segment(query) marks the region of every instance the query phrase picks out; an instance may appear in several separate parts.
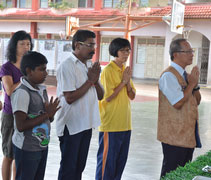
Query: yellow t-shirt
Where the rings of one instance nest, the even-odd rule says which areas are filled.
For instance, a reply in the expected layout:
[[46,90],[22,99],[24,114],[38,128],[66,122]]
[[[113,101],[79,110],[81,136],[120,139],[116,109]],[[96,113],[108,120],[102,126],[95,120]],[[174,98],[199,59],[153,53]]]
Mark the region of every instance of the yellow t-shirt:
[[[116,97],[109,102],[106,101],[107,98],[113,94],[113,90],[121,83],[123,74],[125,68],[123,65],[122,69],[116,65],[112,60],[104,69],[102,72],[101,77],[101,82],[103,86],[105,91],[104,97],[100,102],[99,100],[99,105],[101,120],[101,126],[99,127],[99,131],[108,132],[124,131],[131,130],[131,109],[130,100],[127,94],[127,90],[126,86],[122,89]],[[131,87],[135,90],[132,80],[129,82],[131,83]]]

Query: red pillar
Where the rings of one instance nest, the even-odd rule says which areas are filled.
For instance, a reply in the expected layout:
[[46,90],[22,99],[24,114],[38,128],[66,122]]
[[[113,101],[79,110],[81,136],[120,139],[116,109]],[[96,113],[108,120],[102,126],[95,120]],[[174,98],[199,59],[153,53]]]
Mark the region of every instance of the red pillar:
[[87,8],[92,8],[93,6],[93,0],[88,0],[87,3]]
[[32,11],[35,11],[39,9],[39,1],[37,0],[32,0]]
[[47,33],[49,34],[46,35],[47,39],[51,39],[52,38],[52,34]]
[[38,38],[37,27],[37,22],[31,22],[31,30],[30,34],[33,39],[34,39]]
[[17,7],[17,0],[12,0],[12,7],[15,8]]
[[97,47],[95,51],[95,54],[93,58],[93,62],[98,61],[99,61],[100,55],[100,48],[101,36],[99,31],[97,31],[96,33],[95,31],[96,37],[96,43]]
[[131,36],[131,43],[130,41],[131,45],[131,52],[129,61],[129,65],[133,71],[133,65],[134,51],[134,38],[135,40],[134,36]]
[[95,0],[95,5],[94,10],[101,10],[103,7],[103,0]]

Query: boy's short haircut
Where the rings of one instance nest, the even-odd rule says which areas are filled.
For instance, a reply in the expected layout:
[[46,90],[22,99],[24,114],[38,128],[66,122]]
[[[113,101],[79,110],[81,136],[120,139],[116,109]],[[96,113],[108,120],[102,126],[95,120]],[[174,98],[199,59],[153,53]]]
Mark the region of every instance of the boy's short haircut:
[[72,41],[72,49],[75,50],[75,43],[79,41],[81,42],[85,42],[88,38],[96,38],[96,36],[94,32],[89,30],[78,30],[74,35]]
[[34,51],[30,51],[28,52],[22,57],[21,64],[20,68],[22,73],[26,76],[27,75],[26,72],[26,68],[31,68],[29,69],[33,70],[37,67],[44,64],[47,64],[48,62],[45,56],[40,53]]
[[109,46],[109,51],[110,55],[114,57],[118,57],[118,53],[117,52],[121,49],[127,47],[129,47],[130,50],[131,48],[130,42],[126,39],[122,38],[116,38],[114,39],[113,39]]

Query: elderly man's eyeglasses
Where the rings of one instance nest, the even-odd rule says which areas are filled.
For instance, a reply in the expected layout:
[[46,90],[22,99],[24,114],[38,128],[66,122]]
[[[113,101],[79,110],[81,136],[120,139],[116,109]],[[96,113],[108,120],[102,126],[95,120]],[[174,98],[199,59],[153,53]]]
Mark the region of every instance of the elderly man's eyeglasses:
[[80,41],[78,42],[82,45],[86,45],[84,46],[91,48],[96,48],[98,46],[94,43],[88,43],[80,42]]
[[196,51],[192,50],[189,50],[185,51],[181,50],[182,51],[175,51],[178,52],[185,53],[192,54]]

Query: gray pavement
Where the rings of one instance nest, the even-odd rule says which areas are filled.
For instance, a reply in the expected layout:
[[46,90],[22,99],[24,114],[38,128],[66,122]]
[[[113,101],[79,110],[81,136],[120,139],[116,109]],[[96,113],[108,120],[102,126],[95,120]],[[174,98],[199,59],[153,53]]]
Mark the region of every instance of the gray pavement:
[[[162,152],[160,143],[156,139],[157,114],[158,110],[158,103],[157,99],[158,93],[157,88],[156,81],[139,81],[137,79],[135,85],[137,89],[137,95],[136,100],[132,102],[132,110],[133,128],[130,147],[129,155],[128,160],[121,180],[159,180],[162,158]],[[202,102],[199,108],[200,124],[200,128],[201,138],[203,146],[201,149],[196,149],[194,155],[194,159],[198,156],[203,154],[210,150],[211,150],[211,89],[202,88],[201,92],[202,94]],[[55,122],[52,123],[51,141],[49,147],[49,152],[47,165],[46,170],[45,180],[56,180],[57,178],[60,160],[59,143],[55,133]],[[94,129],[90,148],[89,155],[87,160],[87,164],[85,170],[83,174],[83,180],[94,180],[96,165],[96,157],[98,145],[98,131]],[[0,163],[2,160],[2,153],[0,153]]]

